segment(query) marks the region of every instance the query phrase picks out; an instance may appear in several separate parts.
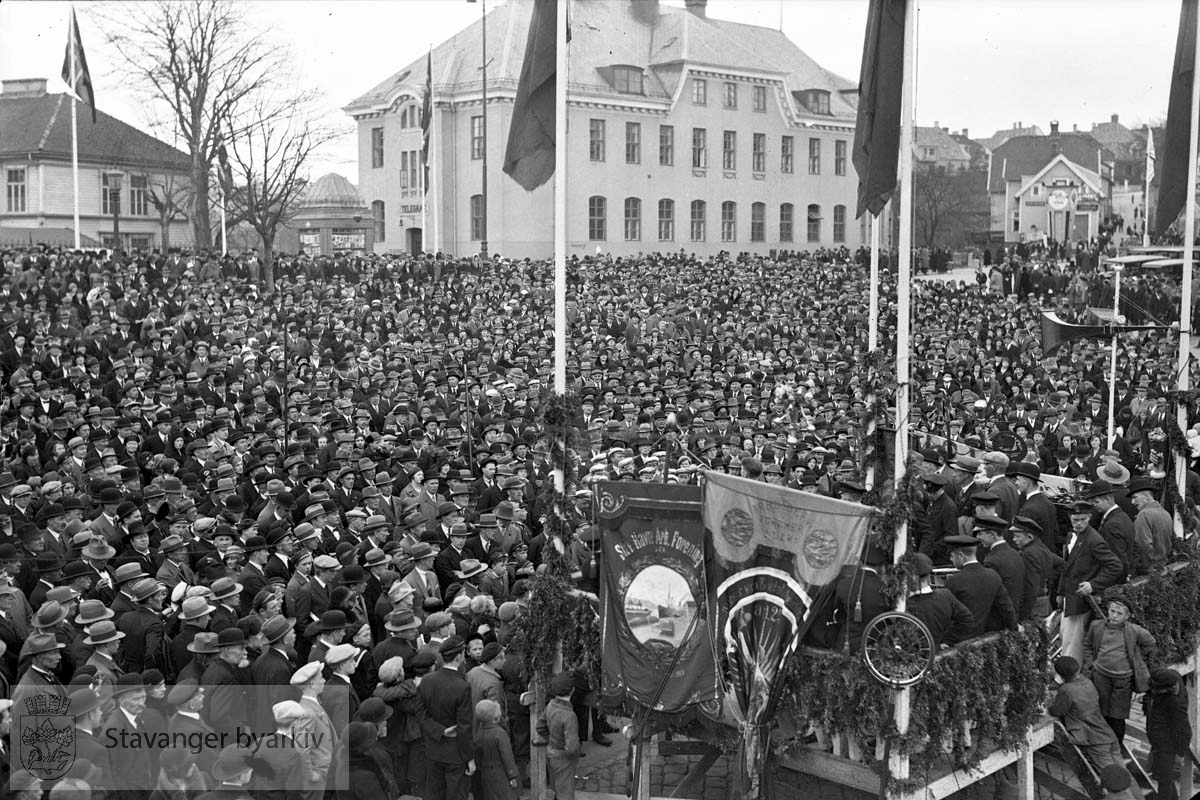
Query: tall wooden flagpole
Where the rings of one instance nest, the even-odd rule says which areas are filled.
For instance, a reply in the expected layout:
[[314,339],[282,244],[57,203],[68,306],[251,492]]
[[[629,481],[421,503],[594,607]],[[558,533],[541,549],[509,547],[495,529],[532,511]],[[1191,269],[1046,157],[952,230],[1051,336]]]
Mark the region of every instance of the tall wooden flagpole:
[[554,393],[566,394],[567,329],[566,306],[566,265],[567,139],[568,132],[567,111],[567,91],[569,60],[569,44],[567,40],[569,0],[559,4],[556,22],[555,134],[554,217]]
[[[74,248],[78,251],[81,247],[79,189],[78,144],[76,99],[77,85],[71,85],[71,116],[73,197]],[[68,47],[70,63],[70,72],[73,83],[77,83],[76,49],[72,42]],[[69,9],[69,26],[74,25],[75,19],[73,3]]]

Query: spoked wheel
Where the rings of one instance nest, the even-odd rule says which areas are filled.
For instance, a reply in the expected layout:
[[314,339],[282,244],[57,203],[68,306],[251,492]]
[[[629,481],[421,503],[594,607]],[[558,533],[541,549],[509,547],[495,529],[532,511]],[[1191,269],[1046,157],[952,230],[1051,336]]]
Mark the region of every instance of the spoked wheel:
[[931,632],[919,618],[903,612],[889,611],[879,615],[868,623],[863,634],[862,651],[865,663],[874,678],[892,688],[902,688],[914,685],[921,681],[932,664],[936,650]]

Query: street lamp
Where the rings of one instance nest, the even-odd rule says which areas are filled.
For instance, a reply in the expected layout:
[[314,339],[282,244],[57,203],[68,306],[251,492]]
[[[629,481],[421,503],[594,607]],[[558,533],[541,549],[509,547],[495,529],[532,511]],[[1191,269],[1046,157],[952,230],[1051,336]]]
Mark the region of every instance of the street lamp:
[[119,214],[120,212],[120,193],[122,188],[123,178],[123,174],[119,172],[111,172],[108,176],[109,180],[110,200],[110,204],[112,208],[113,222],[113,249],[114,253],[121,249],[120,244]]

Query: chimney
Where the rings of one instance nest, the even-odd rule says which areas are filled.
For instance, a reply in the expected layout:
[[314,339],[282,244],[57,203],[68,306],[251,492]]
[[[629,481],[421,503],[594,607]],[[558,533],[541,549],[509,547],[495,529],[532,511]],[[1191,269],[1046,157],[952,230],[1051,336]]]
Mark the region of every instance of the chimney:
[[7,98],[38,97],[46,95],[47,91],[47,78],[26,78],[24,79],[12,79],[0,81],[0,94]]
[[1019,121],[1018,120],[1016,128],[1017,126],[1018,130],[1019,128],[1023,128],[1023,122]]
[[1056,120],[1052,120],[1050,123],[1050,135],[1059,135],[1059,122]]
[[970,138],[968,132],[968,128],[964,127],[961,133],[962,137],[966,138]]
[[940,122],[935,120],[933,128],[941,130]]
[[1119,115],[1115,113],[1111,115],[1111,123],[1116,124],[1119,122]]
[[648,24],[653,24],[657,22],[659,15],[659,0],[631,0],[631,5],[634,17],[641,22]]
[[707,0],[685,0],[685,5],[688,11],[697,16],[703,19],[706,18],[706,8]]

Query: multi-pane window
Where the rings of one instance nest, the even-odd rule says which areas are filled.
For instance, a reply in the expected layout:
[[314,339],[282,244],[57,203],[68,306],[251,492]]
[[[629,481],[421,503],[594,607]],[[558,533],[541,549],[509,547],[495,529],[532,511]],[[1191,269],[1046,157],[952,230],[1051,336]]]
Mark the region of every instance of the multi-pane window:
[[762,133],[753,133],[752,160],[752,170],[755,172],[765,172],[766,154],[766,134]]
[[658,237],[660,241],[674,241],[674,202],[670,199],[660,199],[658,203]]
[[661,125],[659,128],[659,162],[661,166],[673,166],[674,160],[674,128],[670,125]]
[[589,239],[593,241],[602,241],[606,239],[606,217],[607,211],[606,198],[602,196],[591,196],[588,202],[589,224]]
[[695,200],[691,202],[690,211],[690,237],[691,241],[704,241],[706,238],[706,203],[702,200]]
[[811,243],[816,243],[820,241],[820,231],[821,213],[819,204],[810,204],[807,208],[807,241]]
[[781,242],[793,242],[794,207],[792,203],[783,203],[780,207],[779,238]]
[[482,115],[471,116],[471,156],[472,160],[482,160],[484,152],[484,146],[483,119]]
[[738,84],[726,81],[723,86],[723,106],[727,109],[736,109],[738,97]]
[[643,94],[643,74],[640,68],[625,66],[616,66],[613,71],[614,87],[619,93],[630,94]]
[[692,133],[692,168],[707,168],[707,132],[705,128],[693,128]]
[[846,206],[842,205],[835,205],[833,212],[833,241],[836,243],[845,243]]
[[761,242],[765,241],[765,203],[759,202],[754,202],[751,207],[751,224],[750,237],[752,242]]
[[605,120],[601,119],[589,119],[589,157],[592,162],[605,162]]
[[809,174],[820,174],[820,166],[821,158],[820,147],[821,143],[820,139],[810,137],[809,143],[808,170]]
[[721,242],[732,242],[736,241],[736,203],[732,201],[724,201],[721,207]]
[[625,159],[627,164],[640,164],[641,158],[641,124],[637,122],[626,122],[625,129]]
[[756,112],[765,112],[767,104],[767,90],[765,86],[759,85],[753,86],[753,110]]
[[384,166],[384,129],[380,127],[371,128],[372,168],[380,168]]
[[405,189],[409,188],[409,151],[401,151],[401,162],[399,178],[401,188]]
[[640,198],[630,197],[625,199],[624,204],[624,237],[626,241],[637,241],[641,239],[641,211],[642,207]]
[[27,174],[25,168],[8,168],[6,172],[6,211],[14,213],[24,213],[27,209]]
[[372,215],[374,231],[374,242],[384,242],[386,239],[386,230],[385,203],[381,200],[376,200],[372,202]]
[[148,183],[146,175],[131,175],[129,181],[129,214],[136,216],[145,216],[149,214],[150,204],[148,198]]
[[724,170],[736,170],[736,132],[727,130],[723,132],[722,149],[722,166]]
[[415,188],[421,187],[423,178],[421,169],[420,150],[413,150],[409,152],[409,184]]
[[693,105],[704,106],[707,104],[707,83],[706,79],[700,78],[692,78],[692,99]]
[[835,141],[835,175],[842,176],[846,175],[847,163],[847,141],[839,139]]
[[480,241],[483,237],[484,228],[483,205],[483,198],[481,194],[477,194],[470,197],[470,217],[471,239],[474,241]]
[[792,173],[794,168],[794,136],[783,136],[781,139],[781,172],[786,173]]
[[107,173],[102,173],[101,212],[105,215],[111,215],[115,206],[119,207],[119,195],[115,189],[110,185],[110,175]]

